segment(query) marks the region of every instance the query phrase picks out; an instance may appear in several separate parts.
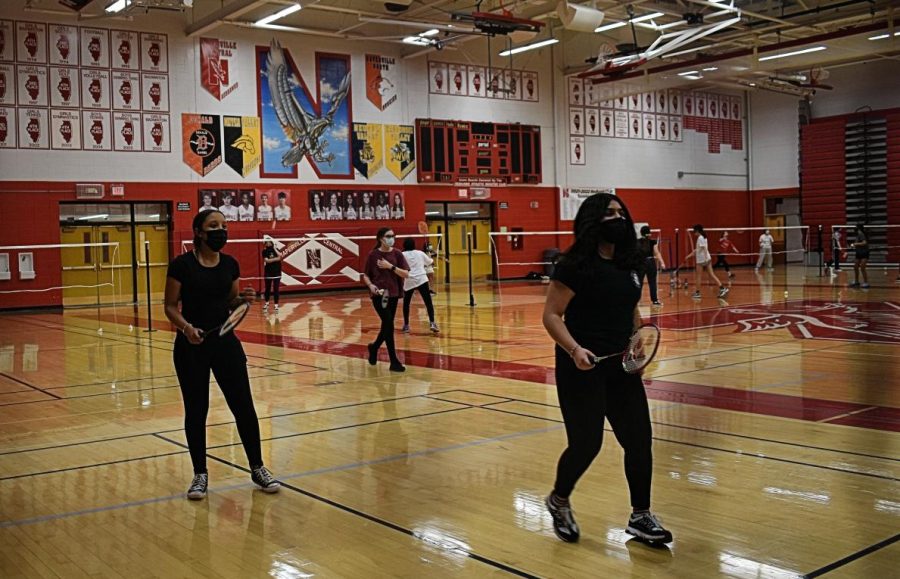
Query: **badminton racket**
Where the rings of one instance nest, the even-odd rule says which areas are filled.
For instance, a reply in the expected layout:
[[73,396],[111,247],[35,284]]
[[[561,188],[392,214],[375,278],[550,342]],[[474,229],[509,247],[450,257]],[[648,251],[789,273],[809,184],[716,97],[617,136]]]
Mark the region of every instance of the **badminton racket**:
[[208,336],[216,334],[221,337],[230,332],[242,322],[250,308],[250,304],[246,301],[240,303],[230,314],[223,323],[209,330],[201,331],[201,337],[205,339]]
[[596,356],[591,360],[595,365],[606,359],[622,355],[622,365],[625,372],[631,374],[639,373],[653,361],[659,345],[661,332],[655,324],[642,324],[630,337],[627,347],[624,351],[602,356]]

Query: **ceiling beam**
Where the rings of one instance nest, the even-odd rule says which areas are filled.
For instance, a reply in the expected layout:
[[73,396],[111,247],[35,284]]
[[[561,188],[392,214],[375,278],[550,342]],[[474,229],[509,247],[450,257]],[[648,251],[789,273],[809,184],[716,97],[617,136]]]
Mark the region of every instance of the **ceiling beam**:
[[185,30],[186,37],[192,37],[209,32],[224,23],[225,19],[234,19],[262,5],[266,4],[266,0],[234,0],[234,1],[203,17],[188,26]]

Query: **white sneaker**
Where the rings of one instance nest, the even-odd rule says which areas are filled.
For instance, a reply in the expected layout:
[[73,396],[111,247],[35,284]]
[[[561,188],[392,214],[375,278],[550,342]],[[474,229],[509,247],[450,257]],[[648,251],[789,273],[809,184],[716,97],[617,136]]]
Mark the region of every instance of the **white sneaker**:
[[277,303],[274,307],[274,310],[276,313],[279,312],[279,306]]
[[267,302],[263,304],[263,308],[262,308],[264,312],[268,311],[269,306],[268,302]]

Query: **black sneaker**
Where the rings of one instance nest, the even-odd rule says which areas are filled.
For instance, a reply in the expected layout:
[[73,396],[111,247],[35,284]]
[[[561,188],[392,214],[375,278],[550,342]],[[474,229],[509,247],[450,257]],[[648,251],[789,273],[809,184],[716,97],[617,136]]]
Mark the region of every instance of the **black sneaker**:
[[367,344],[368,354],[368,363],[373,366],[377,364],[378,351],[374,347],[374,343]]
[[573,513],[570,505],[562,506],[558,506],[553,503],[552,495],[548,495],[545,499],[545,503],[553,519],[553,525],[555,533],[560,540],[567,542],[578,542],[580,535],[580,531],[578,526],[574,519]]
[[654,306],[661,306],[664,304],[658,300],[656,300],[652,302],[653,307]]
[[402,363],[398,362],[392,362],[390,365],[389,370],[392,372],[405,372],[406,368]]
[[208,485],[208,473],[195,474],[187,493],[187,498],[191,500],[200,500],[206,497]]
[[251,470],[251,479],[263,492],[270,493],[275,493],[279,491],[281,485],[280,484],[265,466],[262,466]]
[[656,516],[649,512],[637,514],[632,514],[629,519],[625,532],[645,541],[656,543],[670,543],[673,539],[671,532],[662,527]]

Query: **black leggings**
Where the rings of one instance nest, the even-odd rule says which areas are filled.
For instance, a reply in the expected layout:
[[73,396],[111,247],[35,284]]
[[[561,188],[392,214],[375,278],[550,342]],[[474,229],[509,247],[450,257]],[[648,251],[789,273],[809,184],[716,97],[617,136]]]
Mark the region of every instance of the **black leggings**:
[[558,396],[567,434],[568,446],[559,458],[554,493],[563,499],[570,495],[579,479],[586,471],[601,449],[604,431],[604,417],[608,420],[619,443],[624,450],[625,473],[630,492],[632,508],[647,510],[650,506],[650,494],[652,473],[651,430],[648,402],[640,375],[625,374],[617,357],[602,362],[591,371],[578,370],[568,354],[556,347],[556,379]]
[[379,349],[382,343],[386,343],[389,356],[391,363],[400,363],[396,354],[394,338],[394,322],[399,298],[395,297],[389,297],[387,308],[381,308],[382,298],[380,295],[372,296],[372,302],[376,312],[381,320],[381,324],[380,331],[373,345],[375,350]]
[[645,266],[641,273],[641,283],[646,276],[652,302],[657,302],[658,300],[657,276],[658,272],[655,258],[648,258],[645,264]]
[[426,282],[410,290],[405,291],[404,296],[403,311],[404,325],[408,325],[410,312],[411,300],[414,292],[418,291],[422,298],[427,310],[429,321],[434,324],[435,318],[434,309],[430,291],[430,285]]
[[185,433],[195,474],[207,472],[206,461],[206,421],[209,408],[209,386],[211,370],[235,419],[238,431],[251,468],[261,466],[262,462],[259,425],[252,398],[247,368],[247,359],[240,342],[233,333],[222,337],[209,337],[201,345],[191,345],[185,336],[178,334],[174,348],[174,363],[182,394],[185,410]]
[[730,273],[730,267],[726,259],[725,254],[717,254],[717,260],[713,267],[714,268],[721,266],[723,266],[726,272],[726,273]]
[[277,306],[279,304],[280,288],[280,278],[266,276],[265,281],[265,293],[264,295],[265,301],[267,304],[272,294],[271,290],[272,290],[274,286],[274,302]]

